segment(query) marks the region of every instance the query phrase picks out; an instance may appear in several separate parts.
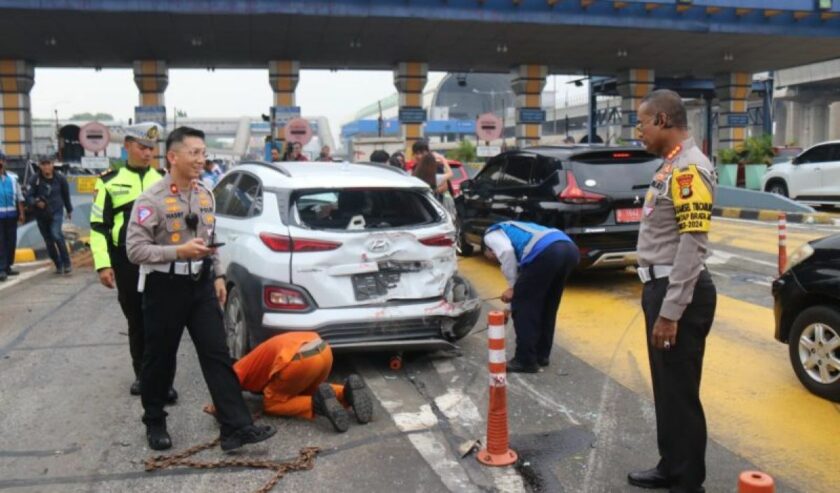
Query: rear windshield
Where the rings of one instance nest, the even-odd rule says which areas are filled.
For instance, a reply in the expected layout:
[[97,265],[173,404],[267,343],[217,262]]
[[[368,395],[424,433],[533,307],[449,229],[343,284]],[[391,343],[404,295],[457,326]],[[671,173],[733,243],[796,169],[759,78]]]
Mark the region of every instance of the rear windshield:
[[390,189],[344,189],[340,190],[318,190],[299,192],[294,199],[294,205],[300,224],[315,229],[350,230],[403,228],[431,224],[441,221],[442,217],[430,201],[427,193],[416,190]]

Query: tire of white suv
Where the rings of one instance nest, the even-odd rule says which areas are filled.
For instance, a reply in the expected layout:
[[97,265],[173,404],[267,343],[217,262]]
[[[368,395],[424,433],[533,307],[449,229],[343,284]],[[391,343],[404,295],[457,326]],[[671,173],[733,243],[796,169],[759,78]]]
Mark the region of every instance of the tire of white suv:
[[224,315],[224,323],[226,334],[228,348],[231,356],[234,360],[240,359],[250,351],[250,332],[245,315],[245,310],[241,296],[240,291],[236,286],[232,286],[228,293]]
[[776,194],[784,197],[788,197],[788,191],[786,186],[784,182],[777,179],[775,179],[766,185],[766,191],[770,193]]
[[799,380],[809,391],[819,396],[835,402],[840,402],[840,331],[840,310],[836,307],[824,305],[811,306],[799,314],[792,325],[788,340],[790,361]]

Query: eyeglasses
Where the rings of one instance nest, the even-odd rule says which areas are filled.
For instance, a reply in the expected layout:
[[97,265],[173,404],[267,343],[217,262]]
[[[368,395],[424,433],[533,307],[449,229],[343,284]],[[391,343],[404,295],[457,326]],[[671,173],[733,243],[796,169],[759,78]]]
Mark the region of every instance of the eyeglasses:
[[206,158],[206,148],[196,148],[190,149],[184,148],[183,152],[192,158]]

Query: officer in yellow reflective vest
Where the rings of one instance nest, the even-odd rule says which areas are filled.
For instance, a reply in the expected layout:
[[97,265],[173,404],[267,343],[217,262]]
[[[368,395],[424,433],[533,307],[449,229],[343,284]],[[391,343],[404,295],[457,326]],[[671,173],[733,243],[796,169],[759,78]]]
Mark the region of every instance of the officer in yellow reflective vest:
[[[137,291],[139,267],[129,262],[126,251],[125,242],[128,221],[134,201],[146,189],[163,177],[163,173],[150,166],[154,156],[161,129],[156,123],[143,123],[126,128],[125,146],[128,157],[126,166],[102,173],[96,183],[90,218],[91,227],[90,241],[95,267],[102,285],[110,289],[116,288],[120,305],[128,323],[129,346],[135,377],[130,389],[132,395],[140,395],[140,383],[139,379],[144,349],[144,327],[141,303],[142,294]],[[169,399],[172,403],[178,398],[174,390],[170,388]]]

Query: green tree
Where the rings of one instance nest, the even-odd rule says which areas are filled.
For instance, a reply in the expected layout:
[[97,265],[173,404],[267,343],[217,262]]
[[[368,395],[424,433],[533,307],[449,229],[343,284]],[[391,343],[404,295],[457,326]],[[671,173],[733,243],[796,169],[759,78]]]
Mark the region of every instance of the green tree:
[[457,148],[450,150],[446,152],[446,157],[450,159],[461,161],[463,163],[474,162],[477,158],[476,147],[470,140],[462,140]]

